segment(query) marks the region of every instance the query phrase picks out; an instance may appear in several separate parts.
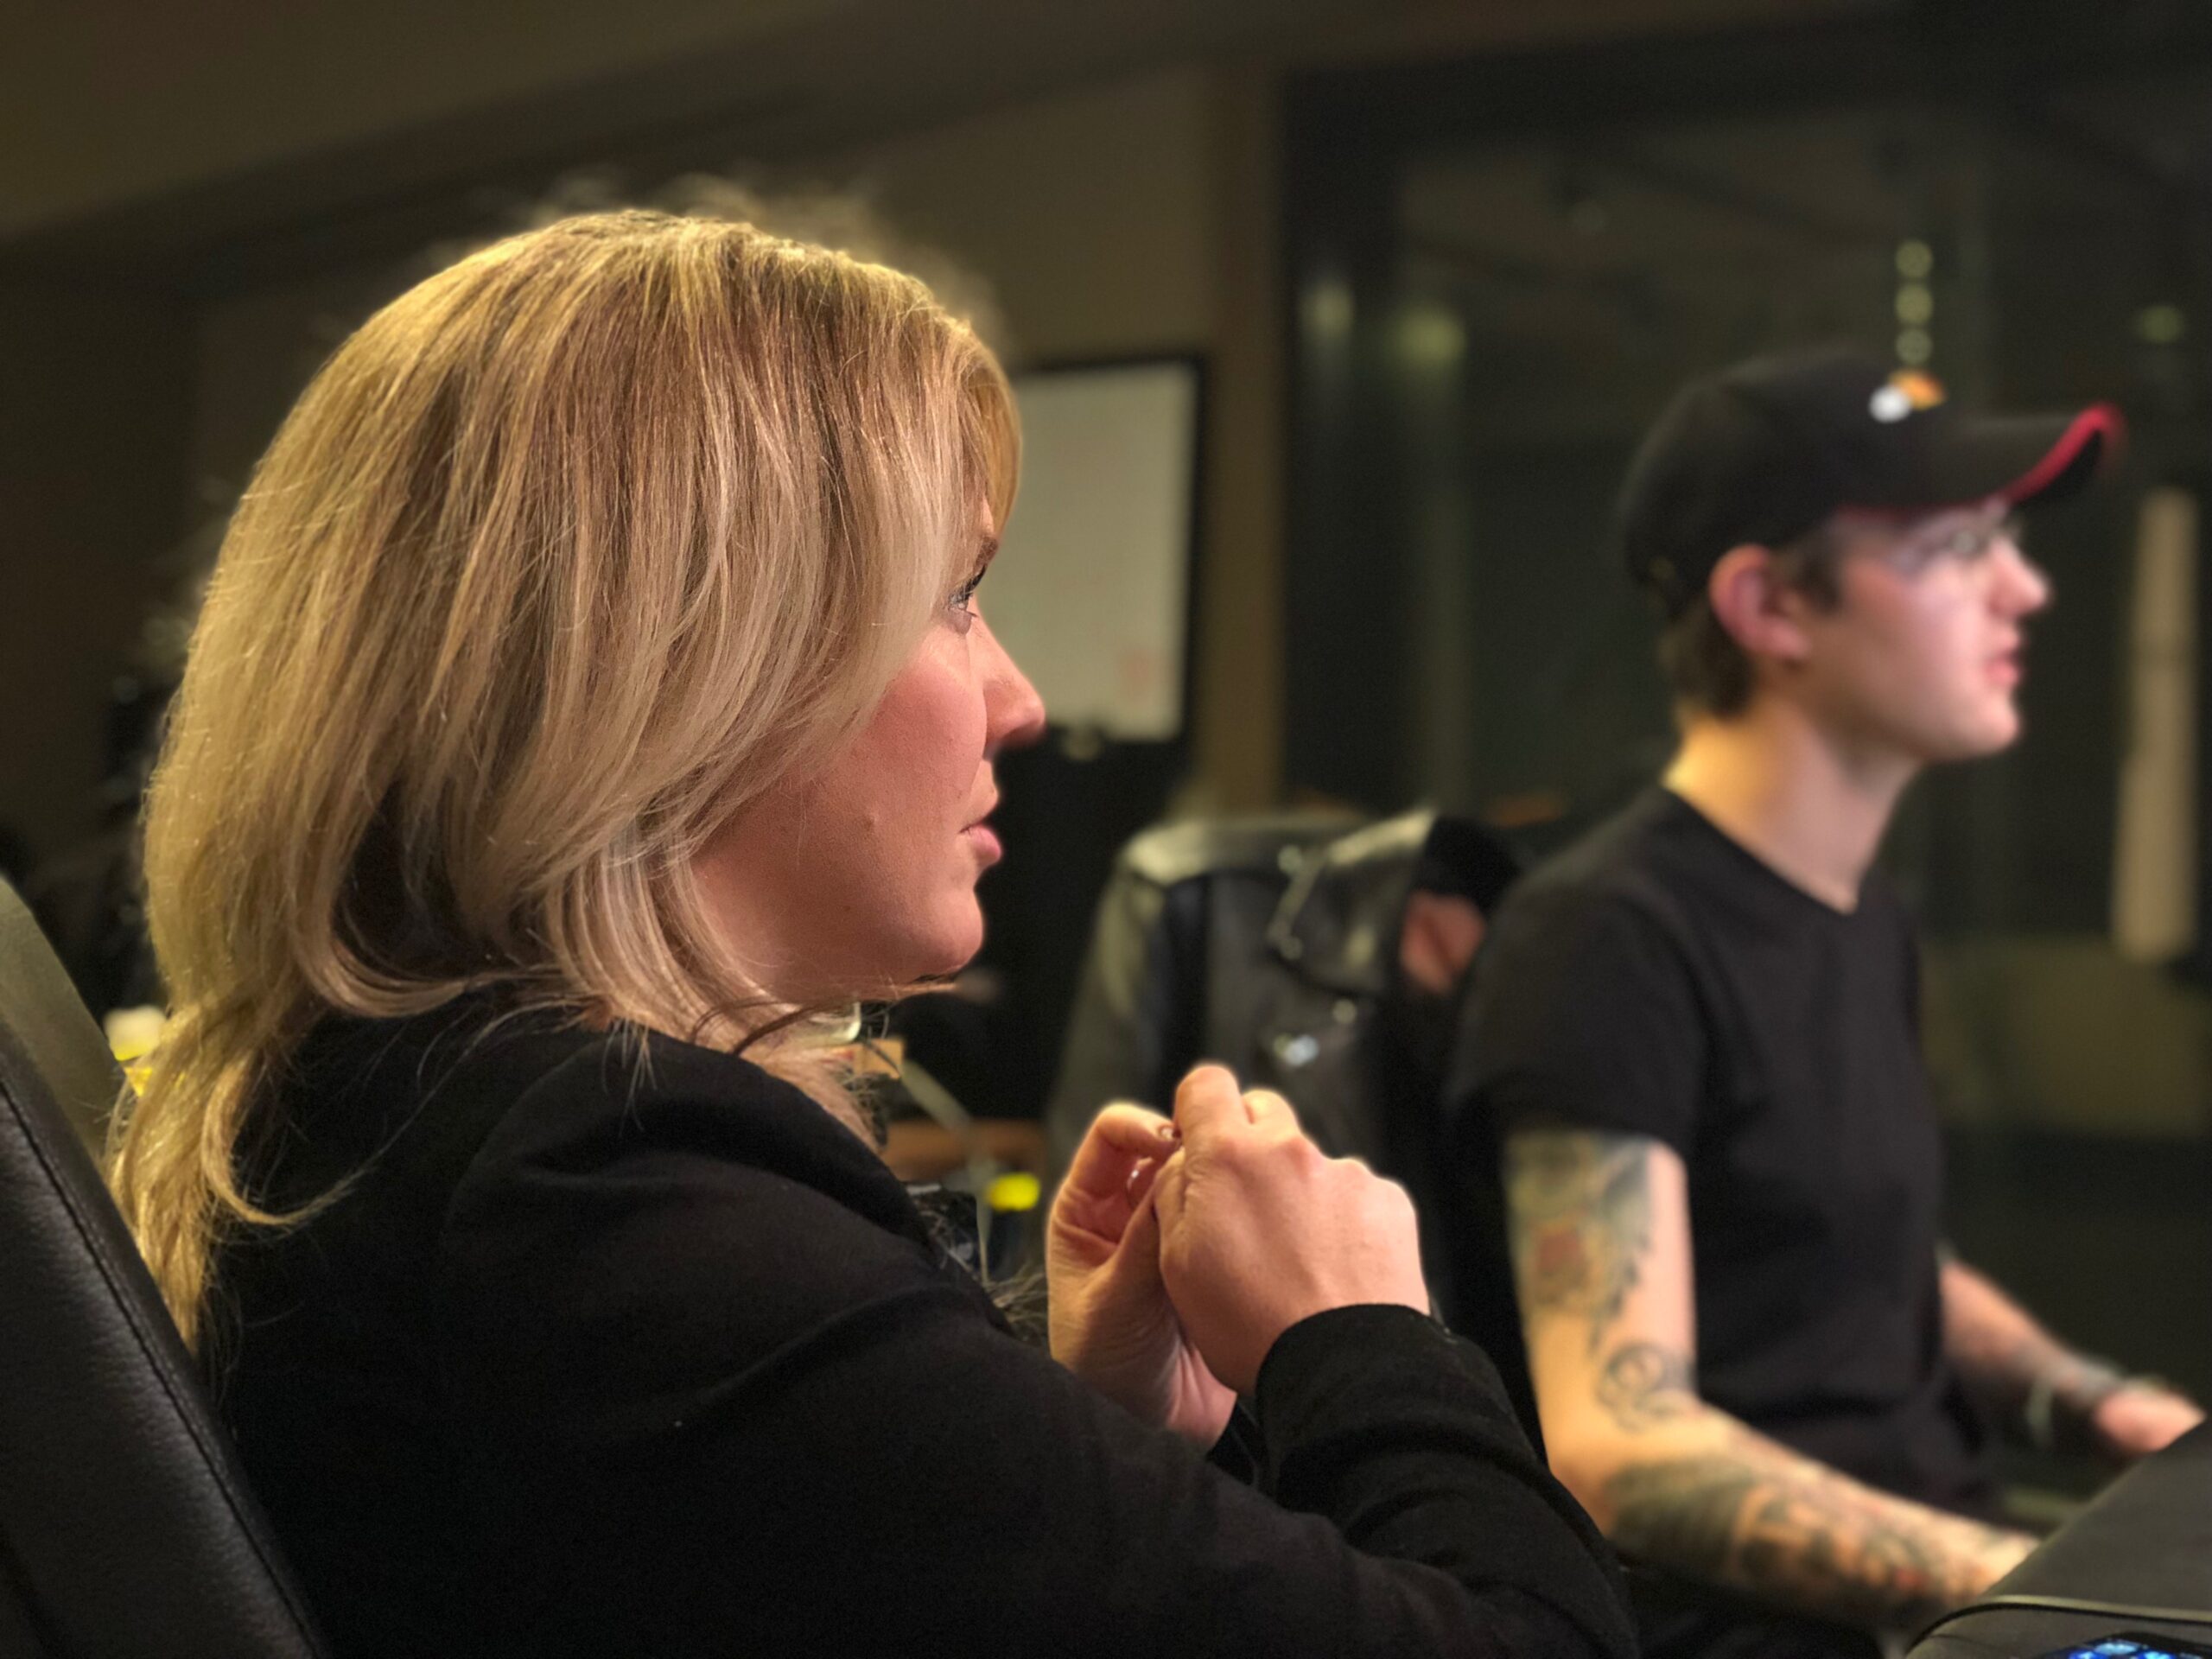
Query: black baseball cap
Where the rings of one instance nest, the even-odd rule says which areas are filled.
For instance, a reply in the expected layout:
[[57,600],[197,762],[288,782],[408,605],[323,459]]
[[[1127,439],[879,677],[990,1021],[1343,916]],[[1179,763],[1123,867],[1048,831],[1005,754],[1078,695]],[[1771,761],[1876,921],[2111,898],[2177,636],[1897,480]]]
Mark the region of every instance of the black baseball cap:
[[1617,515],[1617,537],[1630,572],[1674,615],[1700,594],[1721,556],[1739,544],[1780,546],[1804,535],[1841,508],[1929,512],[2003,496],[2018,506],[2051,503],[2077,493],[2119,447],[2125,427],[2117,410],[2102,404],[2071,415],[1986,417],[1957,409],[1932,375],[1893,368],[1859,351],[1838,348],[1759,357],[1690,384],[1675,396],[1642,443],[1628,473]]

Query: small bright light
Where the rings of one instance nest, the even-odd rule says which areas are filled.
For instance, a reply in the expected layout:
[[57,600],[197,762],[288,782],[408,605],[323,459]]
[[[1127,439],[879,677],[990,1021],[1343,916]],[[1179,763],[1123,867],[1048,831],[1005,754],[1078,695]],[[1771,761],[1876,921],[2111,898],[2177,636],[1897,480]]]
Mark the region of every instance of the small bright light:
[[1465,346],[1465,330],[1458,316],[1439,306],[1425,305],[1409,310],[1401,318],[1399,337],[1402,349],[1409,362],[1427,367],[1449,367],[1458,363]]
[[1896,315],[1899,322],[1914,327],[1924,325],[1931,320],[1934,311],[1934,297],[1929,288],[1917,283],[1909,283],[1897,289],[1895,303]]
[[1906,239],[1897,245],[1895,258],[1897,274],[1911,281],[1923,281],[1931,272],[1935,263],[1933,251],[1926,242],[1917,239]]
[[2139,337],[2147,343],[2162,346],[2176,344],[2186,335],[2187,318],[2179,306],[2170,303],[2158,303],[2145,308],[2137,315],[2136,329]]
[[1351,285],[1340,277],[1331,276],[1317,279],[1305,291],[1301,310],[1307,332],[1325,337],[1339,337],[1350,332],[1353,321],[1354,303]]
[[1896,353],[1900,361],[1908,365],[1916,367],[1924,365],[1932,355],[1932,339],[1926,330],[1917,327],[1907,327],[1900,332],[1896,340]]

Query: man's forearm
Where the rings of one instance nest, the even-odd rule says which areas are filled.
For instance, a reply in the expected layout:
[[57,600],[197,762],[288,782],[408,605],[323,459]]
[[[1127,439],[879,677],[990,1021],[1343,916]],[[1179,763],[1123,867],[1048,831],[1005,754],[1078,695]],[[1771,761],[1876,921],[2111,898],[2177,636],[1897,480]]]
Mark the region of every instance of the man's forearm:
[[[1611,1537],[1626,1554],[1786,1609],[1871,1629],[1909,1630],[1977,1596],[2031,1548],[2032,1540],[1883,1494],[1756,1433],[1726,1414],[1680,1394],[1644,1398],[1641,1427],[1609,1438],[1608,1471],[1596,1483]],[[1664,1357],[1630,1361],[1654,1376],[1665,1370]],[[1618,1423],[1623,1420],[1618,1393],[1607,1407]]]
[[1647,1139],[1568,1131],[1528,1131],[1508,1139],[1504,1167],[1520,1300],[1552,1466],[1622,1549],[1645,1560],[1796,1612],[1874,1629],[1908,1629],[1974,1597],[2024,1554],[2033,1541],[1876,1491],[1764,1437],[1701,1399],[1694,1373],[1687,1177],[1677,1156]]
[[1946,1260],[1941,1271],[1945,1349],[1971,1392],[2012,1432],[2038,1446],[2087,1450],[2095,1444],[2091,1425],[2097,1408],[2126,1383],[2122,1373],[2105,1362],[2080,1354],[2054,1338],[1985,1276],[1956,1260]]

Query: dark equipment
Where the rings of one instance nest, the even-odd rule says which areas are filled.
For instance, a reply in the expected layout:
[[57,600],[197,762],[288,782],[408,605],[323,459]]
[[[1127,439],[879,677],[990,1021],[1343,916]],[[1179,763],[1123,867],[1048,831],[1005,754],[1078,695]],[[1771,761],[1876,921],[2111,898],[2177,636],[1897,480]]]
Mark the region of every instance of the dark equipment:
[[[2212,1646],[2212,1424],[2203,1424],[2126,1473],[2005,1578],[1980,1601],[1946,1616],[1911,1650],[1907,1659],[1988,1659],[1991,1655],[2044,1656],[2127,1642],[2178,1658]],[[2149,1659],[2112,1645],[2099,1659]]]

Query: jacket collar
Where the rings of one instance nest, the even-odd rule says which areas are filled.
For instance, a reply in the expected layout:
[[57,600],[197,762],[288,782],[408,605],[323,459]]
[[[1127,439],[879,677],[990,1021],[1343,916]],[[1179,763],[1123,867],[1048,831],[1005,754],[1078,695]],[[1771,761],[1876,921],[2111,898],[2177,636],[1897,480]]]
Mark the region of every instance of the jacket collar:
[[1273,953],[1310,982],[1344,995],[1377,998],[1387,991],[1394,977],[1397,933],[1422,852],[1436,817],[1433,809],[1423,808],[1364,826],[1303,852],[1267,930],[1267,944]]

